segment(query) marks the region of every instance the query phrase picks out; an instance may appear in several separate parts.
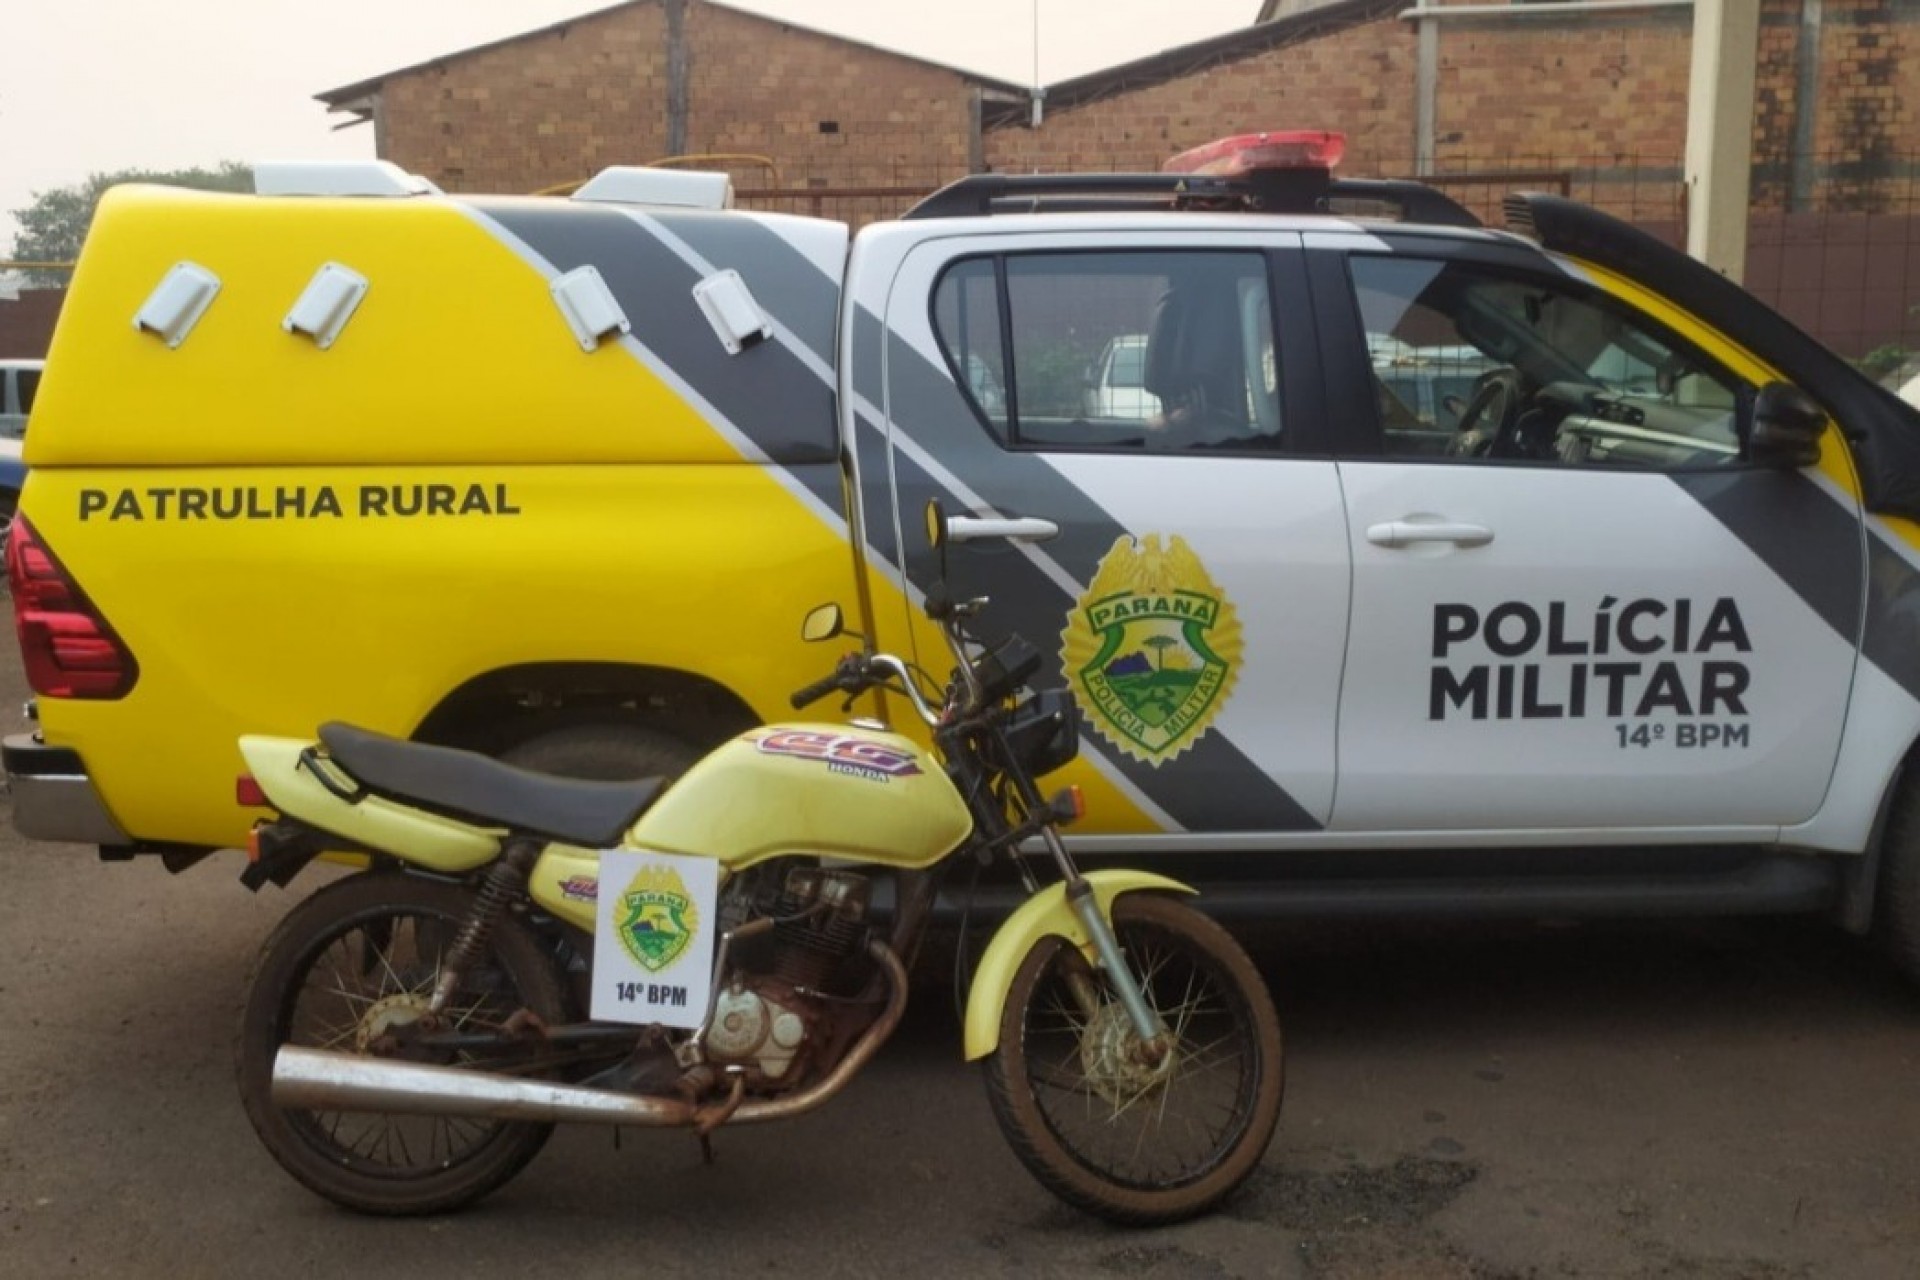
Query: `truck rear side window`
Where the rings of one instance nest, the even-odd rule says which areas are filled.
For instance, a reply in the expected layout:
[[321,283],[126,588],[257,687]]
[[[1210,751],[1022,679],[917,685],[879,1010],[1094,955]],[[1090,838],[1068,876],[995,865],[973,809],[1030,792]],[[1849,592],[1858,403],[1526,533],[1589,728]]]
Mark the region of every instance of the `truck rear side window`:
[[1177,451],[1205,449],[1276,450],[1281,431],[1272,312],[1264,259],[1259,253],[1194,251],[1025,254],[965,260],[948,269],[936,289],[932,316],[951,371],[986,424],[1003,443],[1015,448]]

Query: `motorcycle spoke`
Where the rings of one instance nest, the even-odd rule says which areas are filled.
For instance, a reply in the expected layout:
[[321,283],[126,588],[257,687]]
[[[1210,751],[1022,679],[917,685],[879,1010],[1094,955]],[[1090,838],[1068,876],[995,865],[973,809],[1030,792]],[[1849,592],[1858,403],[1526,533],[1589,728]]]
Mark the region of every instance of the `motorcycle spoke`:
[[[409,990],[389,960],[390,949],[393,943],[391,933],[386,947],[374,947],[373,954],[392,983],[392,989],[397,992]],[[382,990],[388,989],[383,981]],[[372,940],[369,936],[368,943],[372,946]]]
[[1197,1176],[1208,1168],[1238,1124],[1251,1071],[1250,1046],[1238,1015],[1215,970],[1178,940],[1150,931],[1127,931],[1122,952],[1148,1006],[1165,1031],[1169,1059],[1156,1070],[1131,1063],[1124,1055],[1133,1030],[1118,1009],[1110,982],[1100,983],[1107,1009],[1090,1018],[1070,997],[1064,962],[1031,1003],[1027,1028],[1027,1081],[1047,1120],[1083,1162],[1126,1185],[1157,1186]]

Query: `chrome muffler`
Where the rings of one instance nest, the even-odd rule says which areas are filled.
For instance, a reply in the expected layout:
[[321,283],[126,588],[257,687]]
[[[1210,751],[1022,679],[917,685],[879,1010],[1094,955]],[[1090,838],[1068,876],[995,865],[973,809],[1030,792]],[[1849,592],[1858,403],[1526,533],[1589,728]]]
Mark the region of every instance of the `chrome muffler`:
[[405,1062],[285,1045],[275,1054],[270,1095],[277,1106],[318,1111],[361,1111],[551,1122],[568,1121],[609,1124],[674,1126],[691,1123],[695,1108],[683,1100],[641,1096],[497,1075],[470,1069]]
[[[545,1122],[565,1122],[664,1127],[690,1126],[701,1118],[701,1108],[682,1099],[647,1096],[499,1075],[473,1069],[414,1063],[285,1045],[276,1052],[269,1095],[276,1106],[304,1110],[431,1115]],[[808,1112],[838,1093],[866,1064],[895,1029],[905,1009],[908,979],[899,958],[884,943],[873,941],[868,952],[886,974],[889,998],[881,1015],[826,1077],[810,1088],[783,1097],[744,1103],[726,1119],[729,1124],[785,1118]]]

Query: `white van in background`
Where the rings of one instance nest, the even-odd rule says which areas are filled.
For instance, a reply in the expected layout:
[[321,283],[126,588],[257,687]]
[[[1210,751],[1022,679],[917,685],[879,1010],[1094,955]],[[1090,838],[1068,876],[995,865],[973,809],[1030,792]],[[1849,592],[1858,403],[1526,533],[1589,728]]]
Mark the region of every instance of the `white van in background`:
[[0,360],[0,437],[17,441],[24,436],[26,424],[44,367],[44,361],[35,359]]

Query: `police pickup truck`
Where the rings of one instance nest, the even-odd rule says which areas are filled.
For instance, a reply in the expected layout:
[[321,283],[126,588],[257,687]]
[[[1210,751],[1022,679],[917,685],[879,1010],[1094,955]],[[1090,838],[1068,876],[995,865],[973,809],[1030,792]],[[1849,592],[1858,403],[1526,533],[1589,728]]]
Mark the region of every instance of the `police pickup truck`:
[[[1920,780],[1907,769],[1920,729],[1920,416],[1731,283],[1631,227],[1560,197],[1514,194],[1497,229],[1416,183],[1335,179],[1336,134],[1255,135],[1188,154],[1160,175],[972,176],[858,235],[831,221],[733,211],[721,176],[614,169],[566,199],[450,197],[388,165],[262,167],[258,196],[122,188],[103,202],[60,322],[26,453],[31,466],[7,560],[38,728],[4,744],[20,831],[181,866],[242,841],[257,812],[235,803],[241,733],[307,734],[331,718],[589,777],[675,770],[715,741],[788,713],[786,695],[822,669],[798,628],[809,606],[839,599],[877,643],[944,670],[916,607],[936,568],[918,513],[933,496],[955,514],[954,589],[993,598],[982,624],[1029,637],[1079,704],[1085,854],[1162,855],[1221,911],[1825,912],[1858,932],[1880,925],[1900,965],[1920,977]],[[1140,401],[1104,416],[1088,372],[1119,337],[1140,345]]]

